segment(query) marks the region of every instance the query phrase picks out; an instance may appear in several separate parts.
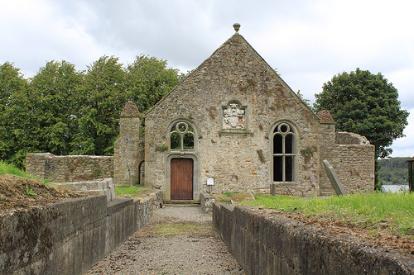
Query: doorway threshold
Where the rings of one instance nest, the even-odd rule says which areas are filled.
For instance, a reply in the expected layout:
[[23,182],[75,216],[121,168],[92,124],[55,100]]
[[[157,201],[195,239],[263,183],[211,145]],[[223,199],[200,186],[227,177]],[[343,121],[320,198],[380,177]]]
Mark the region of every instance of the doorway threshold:
[[163,202],[165,203],[163,204],[175,204],[192,205],[196,204],[199,205],[200,203],[200,201],[198,200],[168,200]]

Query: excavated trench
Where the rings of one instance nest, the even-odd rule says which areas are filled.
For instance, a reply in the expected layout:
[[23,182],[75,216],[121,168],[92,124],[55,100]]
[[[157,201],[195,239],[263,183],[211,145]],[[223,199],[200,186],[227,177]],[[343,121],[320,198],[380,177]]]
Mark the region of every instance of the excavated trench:
[[212,227],[211,215],[203,213],[198,206],[167,205],[155,211],[150,223],[142,229],[138,231],[119,247],[102,260],[95,264],[87,274],[245,274],[225,245],[219,238]]

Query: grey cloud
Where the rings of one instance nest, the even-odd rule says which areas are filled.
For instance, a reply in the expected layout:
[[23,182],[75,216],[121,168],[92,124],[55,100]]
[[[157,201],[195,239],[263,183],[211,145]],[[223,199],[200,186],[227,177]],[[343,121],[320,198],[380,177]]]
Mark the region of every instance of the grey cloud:
[[[171,66],[186,70],[195,68],[233,33],[231,25],[236,22],[242,23],[241,33],[272,66],[276,68],[295,91],[299,89],[306,97],[314,101],[314,94],[321,90],[322,84],[338,73],[353,70],[357,67],[375,72],[382,72],[399,90],[403,107],[414,109],[414,98],[411,94],[414,84],[414,35],[410,28],[414,23],[414,17],[406,15],[414,6],[410,1],[392,4],[393,11],[388,13],[390,2],[368,0],[363,2],[355,0],[345,1],[281,1],[266,0],[262,1],[220,1],[158,0],[150,1],[122,0],[118,1],[102,0],[68,1],[37,0],[24,2],[8,1],[0,10],[0,36],[3,40],[0,44],[0,62],[13,61],[27,75],[32,75],[50,59],[65,59],[83,69],[103,54],[119,56],[124,63],[131,62],[136,54],[146,54],[166,59]],[[414,121],[410,117],[410,126]]]

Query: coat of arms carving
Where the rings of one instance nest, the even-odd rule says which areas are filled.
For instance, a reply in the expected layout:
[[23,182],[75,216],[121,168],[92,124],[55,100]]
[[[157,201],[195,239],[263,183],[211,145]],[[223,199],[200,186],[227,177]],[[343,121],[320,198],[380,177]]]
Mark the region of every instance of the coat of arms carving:
[[246,127],[246,119],[245,106],[241,106],[240,104],[235,102],[231,102],[226,106],[223,107],[223,129],[245,129]]

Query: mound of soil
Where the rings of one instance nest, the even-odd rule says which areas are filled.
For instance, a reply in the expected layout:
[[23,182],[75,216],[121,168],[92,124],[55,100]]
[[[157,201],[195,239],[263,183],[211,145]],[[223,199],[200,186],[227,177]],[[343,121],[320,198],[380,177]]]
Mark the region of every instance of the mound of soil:
[[81,193],[57,190],[53,188],[45,186],[45,185],[35,180],[27,179],[22,178],[10,175],[0,175],[0,212],[13,209],[18,209],[27,208],[44,205],[50,203],[52,203],[67,198],[82,197]]
[[300,213],[290,213],[274,210],[263,210],[264,212],[273,216],[275,214],[284,216],[290,219],[294,219],[308,225],[314,226],[330,233],[336,236],[351,236],[358,239],[363,242],[372,247],[378,247],[385,248],[385,250],[397,250],[403,254],[414,255],[414,237],[412,234],[403,236],[391,234],[385,230],[380,230],[375,234],[371,231],[367,229],[357,227],[350,223],[346,223],[329,218],[313,217],[306,216]]

